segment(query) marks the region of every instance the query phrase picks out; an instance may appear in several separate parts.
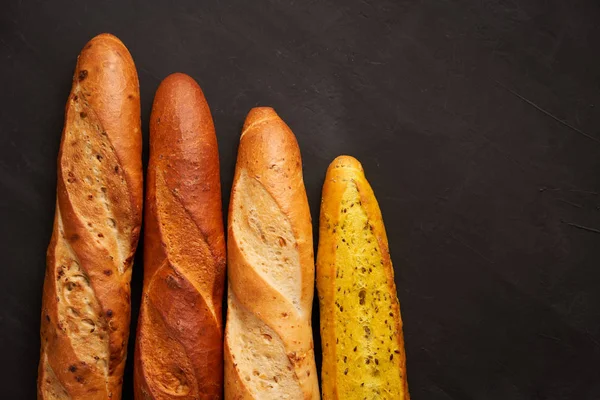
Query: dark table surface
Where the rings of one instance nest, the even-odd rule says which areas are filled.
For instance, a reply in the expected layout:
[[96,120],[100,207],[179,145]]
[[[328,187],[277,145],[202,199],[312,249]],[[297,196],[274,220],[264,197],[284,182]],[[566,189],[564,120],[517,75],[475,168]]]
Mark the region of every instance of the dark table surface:
[[[328,162],[341,153],[355,155],[363,164],[380,203],[386,223],[404,321],[410,392],[415,399],[600,399],[600,4],[595,0],[314,1],[137,1],[5,1],[0,16],[0,243],[5,257],[0,289],[1,398],[34,399],[39,346],[39,322],[46,247],[50,238],[55,200],[56,161],[66,101],[78,52],[91,37],[104,31],[118,35],[130,49],[137,65],[141,86],[145,160],[147,156],[148,117],[154,93],[161,79],[175,71],[189,73],[200,83],[212,108],[220,149],[224,205],[228,204],[239,132],[247,111],[255,105],[272,105],[296,133],[302,151],[306,186],[316,229],[321,187]],[[143,263],[138,253],[132,285],[133,329],[139,305]],[[128,359],[123,398],[132,399],[132,365]]]

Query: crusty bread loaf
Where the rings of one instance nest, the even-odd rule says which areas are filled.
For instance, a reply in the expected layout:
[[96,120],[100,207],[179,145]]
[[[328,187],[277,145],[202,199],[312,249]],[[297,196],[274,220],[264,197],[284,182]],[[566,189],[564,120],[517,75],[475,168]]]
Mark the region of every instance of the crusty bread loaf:
[[134,374],[135,399],[222,399],[223,387],[222,302],[225,267],[225,247],[222,215],[218,149],[213,122],[208,105],[200,88],[191,77],[178,73],[165,78],[156,92],[150,120],[150,159],[148,167],[144,240],[144,286],[137,335]]
[[225,341],[225,398],[230,400],[245,399],[318,399],[319,395],[314,356],[311,323],[311,314],[314,286],[314,267],[311,219],[302,174],[302,165],[299,149],[294,134],[271,108],[256,108],[251,110],[245,122],[241,136],[229,211],[228,242],[228,306]]
[[320,307],[320,321],[323,353],[322,376],[322,392],[324,400],[385,399],[403,400],[409,399],[406,372],[402,323],[385,229],[378,203],[358,161],[350,156],[340,156],[333,161],[328,169],[323,189],[320,219],[320,231],[317,261],[317,284]]
[[58,162],[57,204],[53,232],[47,255],[47,266],[43,292],[41,328],[41,351],[38,380],[38,399],[120,399],[130,320],[130,284],[132,261],[138,240],[141,221],[142,191],[140,104],[137,73],[129,52],[120,40],[110,34],[101,34],[90,41],[79,55],[71,92],[66,106],[65,121]]

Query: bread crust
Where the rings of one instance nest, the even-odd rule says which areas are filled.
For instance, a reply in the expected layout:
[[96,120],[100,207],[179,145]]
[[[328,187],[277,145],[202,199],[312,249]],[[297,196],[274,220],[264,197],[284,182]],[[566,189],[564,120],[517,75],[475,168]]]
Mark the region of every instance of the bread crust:
[[41,346],[38,380],[38,399],[120,399],[130,320],[130,283],[132,262],[139,236],[142,207],[142,176],[139,83],[134,63],[128,50],[118,38],[109,34],[100,34],[88,42],[79,56],[65,113],[65,121],[58,160],[57,202],[53,233],[48,249],[46,272],[42,299]]
[[223,394],[222,302],[225,268],[225,247],[221,200],[218,147],[211,113],[202,91],[196,82],[186,74],[176,73],[164,79],[156,92],[150,120],[150,157],[147,178],[144,241],[144,285],[137,335],[134,372],[135,399],[221,399]]
[[314,283],[314,268],[311,219],[303,181],[301,157],[295,135],[271,107],[252,108],[246,119],[241,136],[229,210],[228,243],[228,311],[225,341],[225,399],[268,399],[272,398],[319,399],[318,383],[314,359],[311,317]]
[[[385,273],[387,284],[387,291],[392,295],[389,304],[392,311],[390,315],[385,312],[386,323],[393,325],[393,331],[397,332],[396,336],[395,367],[401,376],[402,387],[401,392],[404,399],[409,399],[408,387],[406,377],[406,362],[400,308],[397,299],[393,268],[391,261],[386,233],[380,209],[371,187],[365,177],[363,168],[359,161],[350,156],[339,156],[328,167],[322,194],[317,262],[317,286],[320,305],[320,319],[323,354],[322,375],[322,394],[324,400],[339,399],[345,398],[338,391],[339,382],[345,378],[337,375],[336,361],[344,355],[339,352],[335,330],[335,314],[337,310],[336,295],[337,297],[336,280],[338,273],[343,273],[344,268],[355,267],[341,265],[337,257],[338,246],[346,245],[346,238],[342,243],[342,229],[339,225],[340,219],[346,205],[342,206],[342,200],[349,185],[355,185],[361,202],[350,206],[361,207],[366,214],[368,226],[377,242],[378,251],[382,260],[381,267]],[[349,293],[341,296],[355,296],[359,293]],[[358,344],[363,340],[359,337],[355,339]]]

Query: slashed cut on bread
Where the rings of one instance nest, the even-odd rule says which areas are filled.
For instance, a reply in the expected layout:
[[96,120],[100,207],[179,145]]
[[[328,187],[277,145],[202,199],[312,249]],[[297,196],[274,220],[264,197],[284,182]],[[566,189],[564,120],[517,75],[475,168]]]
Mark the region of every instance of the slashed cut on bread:
[[140,104],[138,79],[134,63],[127,49],[120,40],[110,34],[100,34],[87,43],[78,59],[71,92],[66,106],[65,121],[58,161],[57,201],[53,232],[47,255],[47,263],[42,302],[41,335],[41,349],[38,378],[38,399],[120,399],[130,320],[130,284],[132,262],[140,231],[142,204],[142,182]]
[[144,284],[138,328],[134,369],[134,390],[136,399],[221,399],[223,394],[222,303],[225,268],[225,247],[221,200],[218,147],[212,118],[202,90],[192,78],[176,72],[162,81],[155,95],[150,124],[150,157],[148,171],[145,216],[144,247]]
[[247,399],[319,399],[319,394],[313,348],[311,314],[314,286],[314,268],[311,219],[302,174],[302,164],[296,137],[272,108],[256,108],[251,110],[245,122],[241,136],[229,211],[228,242],[228,308],[225,341],[225,397],[230,400]]
[[356,159],[348,156],[340,156],[333,161],[328,169],[323,189],[320,219],[320,234],[317,262],[317,283],[320,306],[320,319],[323,354],[322,375],[323,400],[348,400],[379,399],[400,400],[409,399],[401,318],[386,234],[379,206],[361,165]]

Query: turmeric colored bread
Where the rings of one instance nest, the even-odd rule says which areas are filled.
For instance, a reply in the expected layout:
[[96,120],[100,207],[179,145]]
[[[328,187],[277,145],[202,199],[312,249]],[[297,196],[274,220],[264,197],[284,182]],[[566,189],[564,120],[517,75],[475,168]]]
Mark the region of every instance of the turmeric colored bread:
[[150,156],[147,179],[144,240],[144,282],[137,336],[134,369],[134,391],[136,399],[221,399],[223,394],[223,344],[222,304],[225,268],[225,247],[221,197],[218,149],[212,117],[203,93],[197,83],[189,76],[178,73],[165,78],[156,92],[150,120]]
[[311,316],[314,287],[314,267],[311,220],[302,174],[302,164],[296,137],[272,108],[253,108],[248,115],[241,136],[229,210],[228,245],[228,307],[225,340],[225,398],[230,400],[249,399],[267,400],[292,399],[319,399],[318,380],[314,358]]
[[322,392],[324,400],[409,399],[406,372],[402,323],[387,239],[381,213],[373,192],[365,177],[361,164],[354,157],[340,156],[331,163],[328,169],[323,189],[320,219],[320,233],[317,261],[317,284],[320,307],[320,321],[323,353],[322,376]]
[[41,330],[41,349],[38,378],[38,399],[120,399],[130,320],[130,285],[132,261],[139,237],[142,207],[142,180],[140,106],[138,79],[134,63],[127,49],[120,40],[110,34],[100,34],[87,43],[78,59],[71,92],[66,106],[65,121],[58,160],[57,200],[53,232],[47,255],[47,262],[42,301]]

